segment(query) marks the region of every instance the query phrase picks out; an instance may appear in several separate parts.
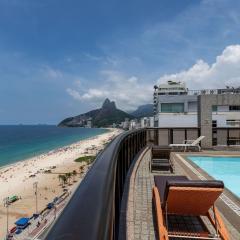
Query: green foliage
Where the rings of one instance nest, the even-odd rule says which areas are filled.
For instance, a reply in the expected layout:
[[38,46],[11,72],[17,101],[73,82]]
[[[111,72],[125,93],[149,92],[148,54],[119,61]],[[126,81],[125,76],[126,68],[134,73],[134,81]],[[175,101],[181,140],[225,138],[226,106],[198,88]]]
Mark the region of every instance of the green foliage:
[[60,175],[62,174],[58,175],[59,181],[60,181],[62,186],[66,184],[67,180],[67,179],[65,175]]
[[80,157],[76,159],[75,158],[75,162],[79,162],[79,163],[83,162],[87,162],[85,163],[90,164],[95,160],[96,156],[82,156],[84,157]]

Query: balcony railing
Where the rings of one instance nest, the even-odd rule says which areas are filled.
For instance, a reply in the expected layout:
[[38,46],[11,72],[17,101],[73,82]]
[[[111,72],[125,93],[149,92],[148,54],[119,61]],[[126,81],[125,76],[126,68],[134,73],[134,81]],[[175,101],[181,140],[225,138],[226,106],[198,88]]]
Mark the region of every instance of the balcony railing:
[[240,90],[239,88],[235,89],[234,88],[231,88],[227,89],[211,89],[193,90],[187,90],[182,92],[176,91],[164,92],[166,91],[158,92],[158,95],[194,95],[198,96],[199,95],[216,94],[240,94]]
[[[184,140],[190,140],[197,139],[200,135],[200,128],[148,128],[147,131],[147,141],[152,143],[156,145],[168,145],[174,143],[183,143]],[[229,146],[240,145],[240,128],[234,127],[228,127],[230,128],[222,127],[213,127],[212,130],[212,138],[213,146]]]
[[57,221],[50,230],[45,239],[49,240],[60,239],[76,240],[81,239],[93,240],[116,239],[118,238],[118,230],[121,202],[125,179],[129,168],[134,158],[142,148],[146,146],[146,129],[141,129],[123,133],[115,138],[98,156],[93,165],[79,186]]
[[147,131],[147,141],[155,145],[166,145],[164,146],[174,143],[183,143],[184,140],[188,140],[197,139],[200,135],[200,128],[195,128],[197,127],[193,128],[148,128]]
[[[78,240],[76,239],[98,240],[118,239],[119,225],[121,202],[126,175],[134,159],[143,148],[148,144],[163,145],[167,145],[173,143],[181,143],[185,140],[195,139],[200,136],[200,128],[149,128],[147,129],[140,129],[126,132],[116,137],[97,157],[93,165],[77,189],[69,202],[56,222],[50,230],[45,239],[50,240],[59,239]],[[223,129],[217,128],[212,131],[217,131],[219,137],[224,137],[226,144],[231,142],[234,138],[240,138],[240,128],[234,133],[235,129]]]

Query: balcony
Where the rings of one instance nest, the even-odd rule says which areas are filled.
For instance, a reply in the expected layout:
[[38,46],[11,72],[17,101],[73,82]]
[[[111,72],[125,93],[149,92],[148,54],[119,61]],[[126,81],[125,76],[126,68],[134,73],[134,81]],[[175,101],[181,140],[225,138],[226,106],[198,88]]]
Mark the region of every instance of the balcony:
[[[167,145],[171,143],[177,142],[182,139],[193,139],[200,134],[198,128],[182,128],[180,129],[142,129],[126,132],[116,137],[98,156],[95,162],[64,210],[61,215],[50,229],[39,238],[48,240],[57,239],[67,239],[71,240],[82,239],[94,240],[111,239],[157,239],[155,218],[152,206],[152,188],[154,184],[153,177],[156,173],[152,173],[149,169],[149,164],[151,156],[150,145]],[[225,198],[218,201],[217,205],[224,216],[224,221],[232,239],[240,239],[240,220],[240,200],[232,195],[226,189]],[[172,152],[171,157],[174,167],[174,174],[179,175],[184,175],[191,179],[199,179],[199,175],[181,159],[187,153],[176,153]],[[227,205],[226,198],[232,202],[239,213]],[[165,174],[161,172],[157,174]]]

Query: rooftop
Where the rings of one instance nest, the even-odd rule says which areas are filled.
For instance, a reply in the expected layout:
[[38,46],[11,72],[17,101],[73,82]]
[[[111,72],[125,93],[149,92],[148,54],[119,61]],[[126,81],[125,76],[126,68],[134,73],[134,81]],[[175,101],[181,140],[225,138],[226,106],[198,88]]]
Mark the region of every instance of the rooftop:
[[[150,172],[151,148],[152,144],[166,145],[165,135],[157,134],[158,129],[138,129],[140,130],[129,131],[122,134],[117,137],[98,155],[97,159],[76,191],[69,203],[63,211],[61,215],[43,239],[56,239],[62,236],[68,236],[68,240],[77,239],[87,239],[91,240],[100,239],[132,239],[136,240],[141,239],[159,239],[156,224],[156,215],[153,207],[152,190],[154,183],[154,175],[163,176],[173,176],[182,175],[191,180],[200,180],[213,179],[209,175],[189,161],[186,157],[189,153],[185,152],[171,152],[170,158],[173,164],[173,173],[160,171],[156,172]],[[223,192],[216,202],[217,207],[230,236],[230,239],[240,239],[240,199],[225,188]],[[207,154],[236,155],[237,151],[204,151],[200,154]],[[210,222],[203,217],[208,229],[212,232],[213,230],[210,226]],[[175,134],[166,141],[176,141]],[[191,155],[199,153],[191,152]]]
[[[161,175],[165,176],[170,174],[169,173],[156,171],[151,173],[149,170],[149,163],[151,158],[150,149],[146,148],[136,161],[133,170],[129,176],[129,184],[125,186],[125,192],[124,196],[121,223],[120,239],[133,239],[137,240],[144,239],[157,239],[156,224],[154,216],[154,211],[152,207],[152,188],[154,185],[153,175]],[[229,239],[240,239],[240,228],[240,212],[236,212],[237,209],[240,210],[240,200],[235,198],[232,194],[225,190],[224,195],[226,199],[222,198],[217,202],[217,206],[220,211],[231,238]],[[174,166],[174,175],[182,175],[186,176],[190,179],[196,180],[204,178],[211,179],[202,170],[199,174],[194,166],[187,162],[186,157],[190,153],[172,153],[171,156]],[[213,155],[226,154],[226,152],[205,151],[200,154]],[[228,152],[227,155],[236,155],[236,152]],[[235,208],[229,206],[229,201],[231,201]],[[227,198],[228,202],[225,202]]]
[[169,81],[166,83],[159,84],[159,86],[155,86],[154,96],[155,95],[158,93],[160,95],[164,93],[166,94],[169,93],[177,93],[181,94],[194,95],[199,96],[197,95],[216,94],[225,94],[229,93],[234,94],[232,93],[238,94],[240,93],[240,89],[239,87],[237,88],[226,86],[226,88],[218,89],[200,89],[196,90],[192,89],[193,90],[188,89],[185,82],[179,82]]

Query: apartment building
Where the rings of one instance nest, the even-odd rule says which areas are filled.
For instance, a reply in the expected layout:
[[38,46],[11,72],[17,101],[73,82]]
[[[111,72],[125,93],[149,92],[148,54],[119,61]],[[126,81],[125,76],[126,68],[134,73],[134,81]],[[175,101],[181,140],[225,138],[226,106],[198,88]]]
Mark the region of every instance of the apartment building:
[[[200,90],[190,90],[187,88],[185,83],[179,82],[169,81],[165,84],[161,84],[154,87],[153,101],[154,105],[154,127],[198,127],[199,123],[198,122],[199,109],[198,96],[203,95],[211,95],[236,94],[240,94],[240,89],[232,89],[228,88],[224,89]],[[240,127],[240,101],[238,105],[226,105],[223,102],[222,105],[212,106],[212,121],[213,127]]]

